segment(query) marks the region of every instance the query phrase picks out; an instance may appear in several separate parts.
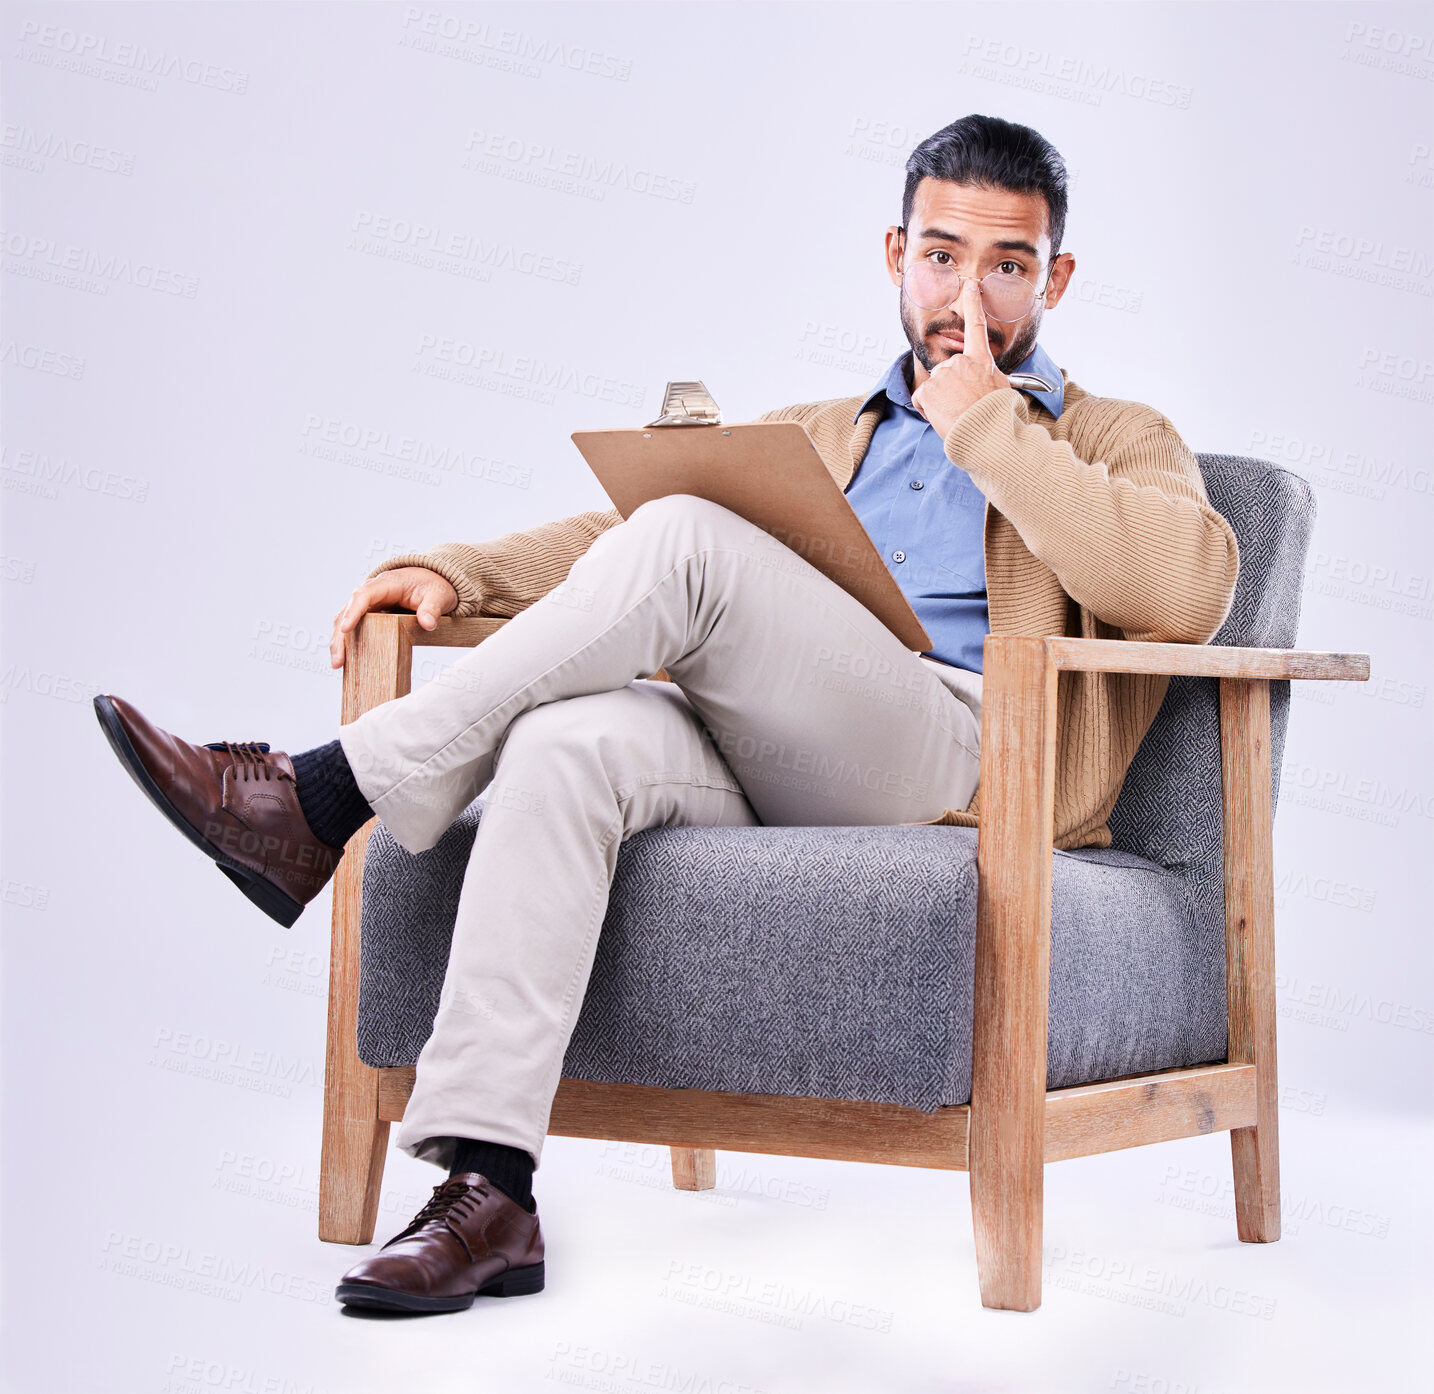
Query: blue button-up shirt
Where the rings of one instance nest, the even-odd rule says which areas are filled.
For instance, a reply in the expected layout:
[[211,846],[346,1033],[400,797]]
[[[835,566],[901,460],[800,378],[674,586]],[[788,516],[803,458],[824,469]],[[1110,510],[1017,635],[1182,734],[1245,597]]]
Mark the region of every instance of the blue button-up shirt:
[[[967,472],[947,459],[942,438],[912,404],[907,375],[912,356],[909,351],[894,361],[879,385],[863,401],[853,422],[883,393],[888,402],[863,459],[845,491],[857,515],[933,641],[931,656],[951,665],[981,673],[983,640],[989,629],[984,556],[985,498]],[[1014,371],[1033,371],[1058,385],[1055,391],[1029,393],[1058,418],[1063,408],[1064,380],[1061,372],[1038,344]]]

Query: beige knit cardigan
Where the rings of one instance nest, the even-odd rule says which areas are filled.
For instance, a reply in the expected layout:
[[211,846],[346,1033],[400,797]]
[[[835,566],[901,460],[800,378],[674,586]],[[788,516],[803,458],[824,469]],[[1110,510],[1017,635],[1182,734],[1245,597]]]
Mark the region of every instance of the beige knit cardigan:
[[[943,442],[952,465],[966,470],[985,497],[984,542],[990,631],[995,634],[1205,643],[1217,632],[1233,601],[1239,559],[1236,539],[1227,521],[1209,505],[1196,458],[1166,417],[1142,403],[1090,395],[1063,374],[1066,392],[1060,418],[1011,387],[987,394],[960,415]],[[1107,821],[1130,763],[1159,708],[1170,680],[1160,676],[1062,671],[1058,678],[1054,829],[1057,848],[1110,845]],[[404,566],[424,566],[446,577],[459,595],[455,616],[514,616],[556,586],[599,533],[623,520],[616,509],[579,513],[477,544],[453,543],[389,559],[369,574]],[[764,413],[758,421],[797,421],[806,428],[829,472],[843,490],[859,467],[886,404],[880,396],[852,423],[863,396],[793,405]],[[979,789],[967,809],[948,809],[927,824],[978,825]]]

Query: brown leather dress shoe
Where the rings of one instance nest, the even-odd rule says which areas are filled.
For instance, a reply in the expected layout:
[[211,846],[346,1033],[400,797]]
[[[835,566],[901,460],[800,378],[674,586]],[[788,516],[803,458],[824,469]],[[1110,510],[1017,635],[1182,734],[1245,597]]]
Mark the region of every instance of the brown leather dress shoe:
[[537,1214],[528,1212],[476,1171],[457,1174],[434,1188],[433,1195],[404,1230],[344,1274],[335,1292],[339,1301],[348,1305],[404,1311],[437,1313],[467,1309],[479,1294],[506,1297],[535,1293],[544,1288],[544,1245]]
[[112,748],[137,784],[175,827],[210,857],[253,903],[286,927],[293,924],[305,906],[330,879],[343,851],[318,839],[310,829],[299,804],[293,766],[287,754],[255,742],[192,744],[150,724],[137,710],[117,697],[104,694],[93,699],[97,715]]

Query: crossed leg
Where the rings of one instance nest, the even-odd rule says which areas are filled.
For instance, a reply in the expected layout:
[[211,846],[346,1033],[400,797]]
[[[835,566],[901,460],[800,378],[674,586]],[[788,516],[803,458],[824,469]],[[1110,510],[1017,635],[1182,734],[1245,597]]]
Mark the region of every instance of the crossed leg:
[[[447,1166],[448,1136],[480,1137],[527,1148],[538,1160],[564,1053],[587,983],[619,845],[631,833],[656,824],[875,825],[924,821],[969,803],[979,776],[979,724],[972,711],[862,605],[787,547],[729,510],[690,495],[673,495],[647,503],[595,541],[562,583],[422,690],[375,708],[341,730],[340,741],[365,797],[403,847],[423,852],[491,782],[463,889],[443,996],[397,1141],[412,1155]],[[675,684],[644,682],[663,667]]]
[[525,1148],[538,1160],[564,1056],[587,986],[621,842],[637,831],[659,825],[755,825],[759,819],[682,693],[671,683],[637,681],[616,690],[551,702],[526,711],[507,727],[465,874],[435,1027],[417,1061],[415,1086],[395,1142],[412,1155],[449,1166],[452,1137],[473,1137]]

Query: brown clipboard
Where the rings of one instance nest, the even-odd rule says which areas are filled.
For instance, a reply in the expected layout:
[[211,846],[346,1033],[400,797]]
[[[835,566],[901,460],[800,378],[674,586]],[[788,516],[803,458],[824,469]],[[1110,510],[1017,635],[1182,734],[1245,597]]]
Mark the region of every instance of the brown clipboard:
[[933,643],[809,436],[798,422],[776,422],[575,431],[571,438],[624,520],[645,501],[677,493],[693,494],[729,508],[786,545],[858,600],[913,652],[926,653]]

